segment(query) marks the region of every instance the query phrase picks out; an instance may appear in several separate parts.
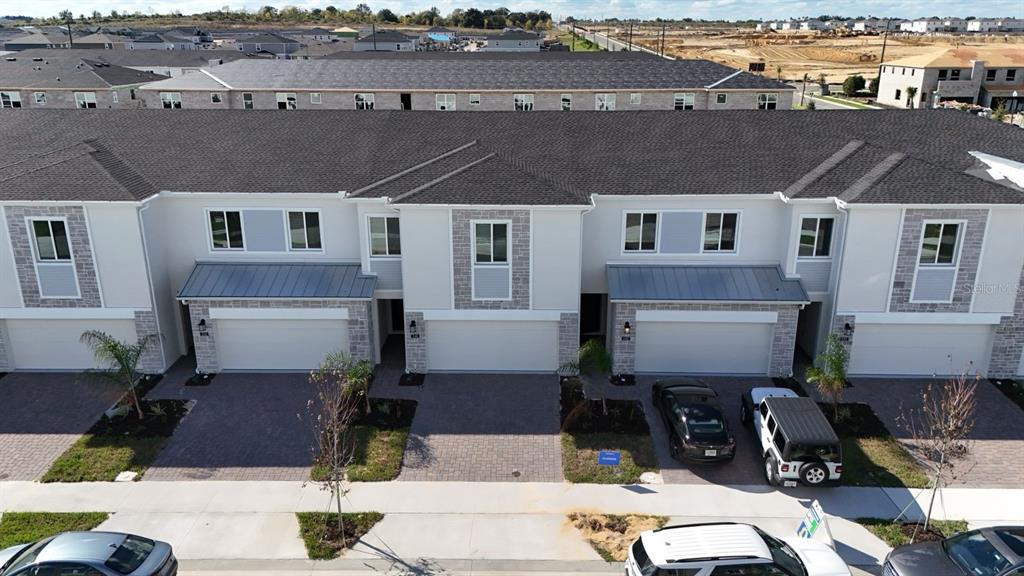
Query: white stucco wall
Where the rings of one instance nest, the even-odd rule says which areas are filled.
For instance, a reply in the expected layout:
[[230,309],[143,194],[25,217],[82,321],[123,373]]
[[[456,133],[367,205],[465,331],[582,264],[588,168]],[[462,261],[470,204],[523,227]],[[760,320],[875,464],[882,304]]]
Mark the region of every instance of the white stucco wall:
[[0,217],[0,307],[22,307],[22,302],[9,239],[5,217]]
[[401,229],[403,240],[403,267],[404,305],[406,310],[452,309],[451,251],[450,210],[442,208],[402,207],[401,212]]
[[[975,292],[972,311],[980,313],[998,313],[1009,314],[1013,312],[1014,302],[1019,281],[1024,260],[1024,251],[1018,249],[1024,246],[1024,208],[1015,207],[1011,208],[995,208],[991,210],[983,246],[983,250],[975,285]],[[1015,251],[1012,247],[1018,247]]]
[[581,220],[579,211],[573,210],[545,210],[537,209],[532,211],[532,303],[534,309],[578,310],[580,293],[580,263]]
[[883,312],[887,309],[893,266],[899,239],[901,212],[900,208],[886,208],[851,206],[838,295],[837,313],[852,312]]
[[89,204],[86,209],[93,247],[93,252],[100,280],[105,306],[111,308],[130,308],[151,309],[151,299],[146,275],[141,237],[138,224],[136,204]]

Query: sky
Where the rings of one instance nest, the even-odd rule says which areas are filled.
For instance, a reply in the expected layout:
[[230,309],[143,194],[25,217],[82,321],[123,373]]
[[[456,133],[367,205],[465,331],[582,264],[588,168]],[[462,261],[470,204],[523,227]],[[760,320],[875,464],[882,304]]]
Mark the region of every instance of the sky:
[[[663,18],[725,19],[730,20],[754,18],[775,19],[826,14],[852,17],[869,15],[914,18],[931,16],[1024,17],[1024,0],[846,0],[841,2],[817,0],[761,0],[755,3],[745,0],[514,0],[491,3],[460,0],[365,0],[374,11],[386,7],[400,14],[427,9],[436,5],[444,15],[456,8],[492,8],[503,6],[513,10],[546,10],[559,18],[569,16],[600,19],[607,17],[646,19]],[[121,12],[169,13],[175,10],[188,14],[223,8],[254,10],[265,4],[281,7],[291,5],[306,8],[324,7],[330,3],[341,9],[353,8],[359,0],[336,1],[326,0],[292,0],[284,3],[271,0],[245,0],[238,2],[226,2],[222,0],[35,0],[28,2],[21,0],[0,0],[0,14],[16,14],[41,17],[55,15],[63,9],[71,9],[75,15],[90,14],[94,9],[106,14],[113,8]]]

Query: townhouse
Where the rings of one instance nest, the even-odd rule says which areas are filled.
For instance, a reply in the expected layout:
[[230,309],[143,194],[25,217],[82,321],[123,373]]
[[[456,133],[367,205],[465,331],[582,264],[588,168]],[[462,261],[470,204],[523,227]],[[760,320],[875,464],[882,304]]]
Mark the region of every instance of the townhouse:
[[142,94],[136,90],[143,84],[167,78],[157,74],[109,64],[101,59],[59,55],[53,57],[31,56],[26,57],[20,53],[0,59],[0,108],[35,108],[50,109],[73,108],[85,109],[100,108],[132,108],[145,107]]
[[248,54],[268,54],[278,58],[287,59],[293,54],[299,52],[303,46],[300,41],[280,34],[267,32],[238,37],[236,44],[239,51]]
[[374,30],[369,34],[358,38],[353,42],[352,51],[359,52],[376,51],[389,52],[411,52],[416,51],[419,43],[417,38],[395,30]]
[[303,61],[235,61],[204,73],[150,83],[141,89],[155,101],[174,102],[173,108],[255,109],[313,109],[483,111],[690,110],[791,109],[794,89],[784,83],[703,60],[670,60],[628,53],[577,54],[572,57],[507,53],[473,55],[432,52],[430,57],[387,55],[376,57],[340,56],[335,59]]
[[43,62],[71,58],[83,58],[97,62],[156,74],[168,77],[174,77],[195,72],[235,60],[247,58],[246,54],[230,50],[191,50],[187,51],[129,50],[114,50],[104,51],[74,48],[76,49],[29,49],[9,56],[21,61],[32,61],[39,65],[39,57]]
[[[883,63],[880,72],[877,102],[889,106],[918,108],[935,106],[942,101],[954,101],[972,103],[994,108],[1002,104],[1011,112],[1024,110],[1024,49],[1004,47],[961,47],[926,55],[915,56]],[[907,89],[912,87],[916,90],[912,102]]]

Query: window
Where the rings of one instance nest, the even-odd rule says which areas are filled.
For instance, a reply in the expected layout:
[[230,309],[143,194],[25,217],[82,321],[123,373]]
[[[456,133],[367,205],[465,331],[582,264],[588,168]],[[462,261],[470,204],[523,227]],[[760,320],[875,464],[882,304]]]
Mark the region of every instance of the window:
[[777,108],[777,104],[778,94],[774,93],[760,93],[757,95],[758,109],[767,110],[773,110]]
[[938,80],[946,80],[948,76],[948,72],[944,69],[940,69],[938,72]]
[[657,213],[626,213],[624,251],[654,251],[656,248],[657,226],[658,217]]
[[71,255],[69,241],[67,235],[65,222],[61,220],[35,220],[31,221],[36,247],[37,261],[71,261]]
[[182,108],[181,97],[180,93],[172,92],[160,92],[159,97],[163,108],[168,109],[178,109]]
[[534,94],[513,94],[514,102],[514,109],[517,111],[532,111],[534,106]]
[[290,246],[292,250],[318,250],[322,249],[319,219],[319,212],[302,212],[288,211]]
[[243,109],[254,109],[253,100],[253,94],[248,92],[242,93],[243,105]]
[[477,94],[471,93],[469,96],[469,104],[472,106],[476,106],[480,105],[481,98],[480,94],[476,93]]
[[94,92],[75,92],[74,94],[77,108],[82,109],[96,108],[97,106],[96,96]]
[[997,70],[995,69],[990,69],[986,70],[986,81],[990,82],[994,82],[996,79]]
[[798,256],[802,258],[817,257],[830,257],[831,242],[834,218],[820,218],[812,217],[802,219],[799,244]]
[[901,75],[905,75],[906,71],[906,70],[905,66],[904,68],[901,68]]
[[716,103],[719,104],[726,104],[727,102],[727,93],[719,93],[717,94],[716,95]]
[[1005,78],[1007,82],[1011,82],[1016,80],[1016,74],[1017,70],[1015,69],[1008,69],[1006,72]]
[[22,106],[20,98],[20,92],[0,92],[0,108],[21,108]]
[[789,574],[776,565],[769,563],[759,563],[755,564],[746,564],[724,565],[715,566],[711,573],[711,576],[794,576]]
[[119,96],[117,92],[112,90],[111,94],[111,98],[113,103],[115,103],[115,104],[119,102]]
[[642,93],[633,92],[635,93],[630,93],[630,104],[634,106],[638,106],[642,104]]
[[128,536],[123,542],[104,563],[107,567],[112,569],[121,574],[129,574],[138,569],[149,556],[155,547],[155,542],[149,539],[136,536]]
[[571,111],[572,105],[572,94],[560,94],[560,109],[563,111]]
[[959,69],[952,69],[954,70],[950,70],[950,80],[953,81],[959,81],[960,79],[961,70]]
[[968,532],[956,536],[946,541],[943,546],[949,558],[965,573],[981,576],[994,576],[1000,573],[1011,565],[1001,552],[992,545],[982,532]]
[[502,264],[508,262],[508,223],[475,223],[475,264]]
[[292,110],[297,109],[297,98],[295,93],[276,93],[277,108],[280,109]]
[[456,95],[448,93],[449,94],[436,94],[435,99],[435,106],[438,111],[456,111]]
[[901,95],[902,93],[900,89],[897,89],[895,90],[894,99],[898,101],[901,100]]
[[320,92],[310,92],[310,104],[318,105],[322,103],[322,96]]
[[354,97],[355,101],[355,109],[360,110],[374,110],[374,93],[356,93]]
[[612,93],[599,93],[595,95],[595,109],[599,111],[615,111],[616,94]]
[[34,92],[34,99],[35,103],[41,105],[46,104],[46,92]]
[[724,213],[705,213],[704,240],[703,246],[705,252],[730,252],[736,250],[737,213],[724,212]]
[[370,217],[369,222],[369,234],[370,240],[371,256],[399,256],[401,253],[399,217]]
[[239,250],[244,249],[241,216],[239,211],[210,211],[209,215],[213,249],[218,250]]
[[218,104],[222,102],[222,94],[218,92],[211,92],[210,95],[210,99],[211,103],[216,104]]
[[923,265],[951,265],[955,264],[957,253],[958,236],[960,227],[960,223],[925,223],[919,259],[919,263]]
[[673,100],[674,110],[690,110],[694,109],[694,101],[695,95],[692,93],[675,93],[673,96]]

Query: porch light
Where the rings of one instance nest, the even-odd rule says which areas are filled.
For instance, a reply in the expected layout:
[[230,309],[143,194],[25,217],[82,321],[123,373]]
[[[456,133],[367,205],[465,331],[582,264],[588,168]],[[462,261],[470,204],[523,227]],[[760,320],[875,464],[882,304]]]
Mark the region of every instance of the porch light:
[[624,324],[623,333],[628,336],[631,332],[631,326],[628,320]]
[[853,332],[853,326],[849,323],[848,322],[844,324],[844,332],[849,333]]
[[206,320],[205,318],[199,320],[198,326],[200,330],[205,330],[207,325]]
[[409,326],[409,327],[411,331],[415,331],[417,326],[417,324],[415,320],[411,320]]

